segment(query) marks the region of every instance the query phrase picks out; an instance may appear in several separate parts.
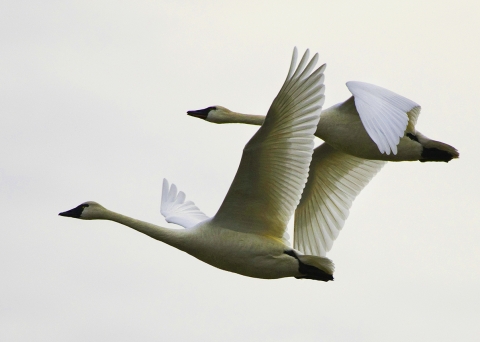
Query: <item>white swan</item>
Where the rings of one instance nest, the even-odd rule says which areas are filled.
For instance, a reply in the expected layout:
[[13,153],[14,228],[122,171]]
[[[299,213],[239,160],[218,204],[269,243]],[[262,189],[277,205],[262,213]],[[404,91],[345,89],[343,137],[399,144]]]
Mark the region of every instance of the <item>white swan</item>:
[[[323,111],[315,135],[338,150],[357,157],[374,160],[397,161],[413,161],[418,160],[422,162],[435,161],[442,161],[446,162],[459,157],[458,151],[452,146],[428,138],[415,129],[416,122],[420,112],[420,106],[414,102],[389,90],[368,83],[351,81],[346,83],[353,96],[344,102],[333,106]],[[214,123],[243,123],[257,125],[261,125],[266,117],[258,115],[240,114],[221,106],[213,106],[204,109],[186,112],[192,116],[201,118]]]
[[[193,227],[183,230],[172,230],[141,221],[113,212],[94,202],[86,202],[59,215],[83,219],[105,219],[123,224],[186,252],[199,259],[218,268],[251,277],[266,278],[296,277],[326,281],[333,280],[333,263],[327,258],[303,254],[287,246],[282,238],[288,222],[299,201],[308,176],[308,168],[312,157],[314,132],[317,126],[323,102],[323,73],[325,65],[313,71],[318,55],[314,56],[308,64],[308,49],[294,72],[297,54],[295,48],[287,79],[272,104],[262,126],[245,146],[239,168],[230,188],[217,214],[211,220],[196,211],[182,222]],[[167,213],[173,212],[164,207]]]
[[[295,212],[294,235],[294,248],[306,254],[324,256],[332,247],[334,241],[343,227],[353,201],[362,190],[387,161],[419,160],[423,162],[430,161],[448,161],[459,156],[456,149],[446,144],[429,139],[414,128],[420,111],[420,106],[412,101],[381,87],[361,82],[348,82],[347,86],[354,95],[346,101],[323,110],[315,135],[326,142],[315,149],[311,162],[308,181],[299,204]],[[213,106],[204,109],[186,112],[190,115],[215,123],[242,123],[260,125],[265,121],[265,116],[235,113],[221,106]]]

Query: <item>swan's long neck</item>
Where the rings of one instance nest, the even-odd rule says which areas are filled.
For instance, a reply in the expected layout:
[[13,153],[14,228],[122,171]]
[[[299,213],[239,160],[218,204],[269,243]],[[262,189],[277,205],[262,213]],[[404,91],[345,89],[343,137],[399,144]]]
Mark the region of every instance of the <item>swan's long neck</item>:
[[230,111],[227,115],[223,115],[217,119],[213,118],[211,122],[220,123],[240,123],[254,125],[262,125],[265,119],[265,116],[261,115],[255,115],[238,113]]
[[260,126],[264,123],[265,119],[265,116],[261,115],[256,115],[246,114],[236,113],[235,117],[236,121],[233,122],[248,124],[255,125],[260,125]]
[[181,250],[185,250],[186,230],[164,228],[150,223],[139,220],[108,210],[106,210],[99,219],[110,220],[122,224],[138,231],[151,237]]

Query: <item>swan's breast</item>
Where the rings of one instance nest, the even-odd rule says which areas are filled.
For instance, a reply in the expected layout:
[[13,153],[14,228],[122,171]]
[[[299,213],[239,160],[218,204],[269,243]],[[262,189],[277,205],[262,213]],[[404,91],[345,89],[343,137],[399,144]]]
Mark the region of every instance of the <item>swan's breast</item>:
[[299,275],[298,266],[298,261],[283,252],[287,249],[281,242],[269,237],[254,234],[244,233],[217,227],[212,227],[209,223],[195,227],[190,233],[189,244],[185,247],[184,251],[197,258],[211,265],[224,270],[252,277],[269,279]]

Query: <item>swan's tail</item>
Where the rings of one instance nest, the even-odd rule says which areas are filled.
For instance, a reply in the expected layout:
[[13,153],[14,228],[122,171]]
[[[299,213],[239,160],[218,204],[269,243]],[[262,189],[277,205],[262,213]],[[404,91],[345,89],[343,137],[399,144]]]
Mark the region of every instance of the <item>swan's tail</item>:
[[299,270],[303,275],[295,278],[300,279],[310,279],[314,280],[327,281],[334,280],[333,275],[334,270],[334,266],[333,262],[329,259],[325,257],[321,257],[309,255],[296,255],[300,265]]
[[420,160],[422,162],[448,162],[455,158],[459,158],[459,152],[454,147],[444,143],[438,141],[432,140],[426,137],[422,134],[417,131],[416,136],[417,140],[423,145],[423,149]]

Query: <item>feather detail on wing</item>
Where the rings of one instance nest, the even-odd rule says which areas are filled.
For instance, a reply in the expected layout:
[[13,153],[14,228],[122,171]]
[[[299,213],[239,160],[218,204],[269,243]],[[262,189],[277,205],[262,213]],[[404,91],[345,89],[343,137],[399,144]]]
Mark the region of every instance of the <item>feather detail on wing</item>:
[[295,70],[297,53],[295,48],[287,79],[273,102],[262,126],[245,146],[240,164],[236,175],[222,205],[212,221],[227,229],[270,236],[282,239],[286,226],[300,199],[307,177],[314,145],[313,140],[324,98],[323,73],[325,65],[313,71],[318,58],[317,53],[308,64],[308,49]]
[[[371,139],[375,142],[381,152],[389,155],[390,153],[397,154],[397,146],[401,138],[405,133],[409,119],[413,122],[413,127],[416,120],[420,109],[418,104],[404,97],[384,88],[367,83],[361,82],[352,81],[345,83],[354,97],[355,105],[364,126]],[[407,113],[413,110],[410,116]]]
[[182,226],[185,228],[189,228],[209,218],[205,214],[198,209],[192,201],[185,201],[186,197],[184,192],[180,191],[177,194],[177,188],[173,183],[170,188],[168,181],[164,178],[163,183],[161,205],[161,213],[167,222],[177,224]]
[[324,143],[315,149],[312,159],[308,181],[299,204],[295,212],[294,235],[294,248],[305,254],[324,256],[329,251],[343,226],[349,214],[349,210],[355,198],[383,166],[386,162],[382,161],[370,160],[355,157],[335,149],[326,143]]
[[404,132],[409,133],[411,133],[415,135],[416,133],[415,125],[416,125],[419,114],[420,114],[421,108],[422,107],[419,106],[415,107],[407,113],[409,120],[406,131]]

